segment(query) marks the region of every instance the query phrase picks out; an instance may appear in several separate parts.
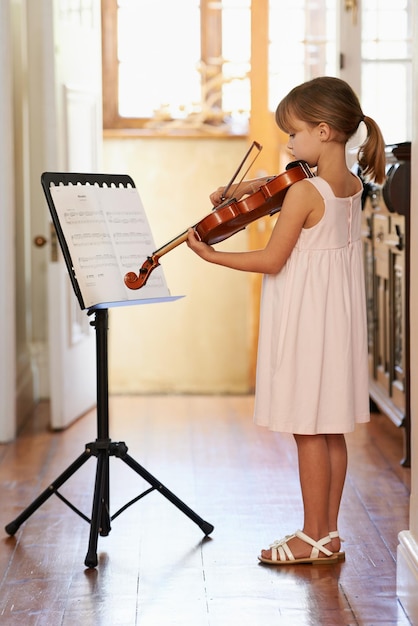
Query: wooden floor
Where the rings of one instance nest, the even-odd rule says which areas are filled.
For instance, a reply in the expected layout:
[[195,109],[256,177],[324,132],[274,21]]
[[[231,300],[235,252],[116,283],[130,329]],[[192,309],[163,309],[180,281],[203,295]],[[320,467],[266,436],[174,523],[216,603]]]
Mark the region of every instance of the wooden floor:
[[[261,548],[301,527],[301,508],[293,438],[271,433],[252,424],[252,397],[175,397],[111,397],[111,440],[127,442],[129,454],[206,521],[216,526],[210,537],[205,538],[200,528],[158,491],[150,493],[115,519],[109,536],[98,538],[98,568],[85,568],[90,526],[53,494],[10,538],[3,530],[0,552],[0,624],[7,626],[121,626],[298,626],[409,625],[395,594],[397,532],[409,528],[408,517],[410,470],[401,467],[402,434],[385,416],[374,415],[371,424],[359,427],[348,439],[350,462],[339,530],[345,540],[346,562],[338,565],[276,568],[258,564],[257,556]],[[47,427],[47,405],[41,405],[16,442],[0,446],[1,527],[12,521],[96,438],[96,417],[93,411],[64,432],[50,432]],[[124,461],[110,457],[110,493],[111,515],[149,486]],[[90,517],[97,461],[93,455],[61,488],[61,492]]]

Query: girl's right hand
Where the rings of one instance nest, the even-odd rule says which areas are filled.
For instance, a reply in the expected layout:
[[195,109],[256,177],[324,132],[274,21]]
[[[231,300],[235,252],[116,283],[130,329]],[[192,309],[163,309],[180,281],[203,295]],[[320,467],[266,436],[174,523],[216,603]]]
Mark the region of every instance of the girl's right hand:
[[226,197],[225,194],[226,187],[224,186],[220,187],[211,194],[210,195],[210,199],[214,207],[215,207],[227,200],[232,198],[238,201],[241,198],[246,195],[253,193],[260,185],[257,186],[257,181],[251,180],[253,181],[242,181],[241,183],[233,185],[228,189]]
[[235,199],[236,201],[240,200],[243,196],[250,195],[256,192],[264,185],[274,177],[267,177],[269,176],[256,179],[246,180],[239,183],[232,185],[228,190],[225,196],[226,187],[220,187],[211,194],[210,197],[212,204],[215,207],[229,199]]
[[222,187],[220,187],[212,193],[210,195],[210,200],[213,206],[215,207],[222,203],[225,199],[223,195],[225,188],[223,185]]

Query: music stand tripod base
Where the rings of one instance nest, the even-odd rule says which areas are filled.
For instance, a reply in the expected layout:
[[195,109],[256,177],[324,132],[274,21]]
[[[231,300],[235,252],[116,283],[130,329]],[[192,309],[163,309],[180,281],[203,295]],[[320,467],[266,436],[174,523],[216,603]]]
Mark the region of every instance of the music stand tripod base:
[[[89,548],[84,562],[87,568],[95,568],[98,563],[97,553],[98,535],[107,536],[111,529],[111,521],[130,506],[149,493],[156,490],[199,526],[206,537],[214,530],[214,526],[199,516],[156,478],[128,454],[128,448],[124,442],[112,442],[109,436],[108,383],[108,356],[107,347],[108,309],[98,308],[88,312],[95,314],[95,319],[90,324],[95,327],[96,337],[97,397],[97,440],[86,444],[84,452],[76,459],[14,520],[5,526],[6,533],[13,536],[23,523],[53,494],[60,498],[63,502],[90,524]],[[149,483],[150,487],[125,505],[110,517],[109,509],[109,460],[112,455],[118,458]],[[92,455],[97,458],[96,472],[91,519],[86,516],[62,495],[58,490]]]

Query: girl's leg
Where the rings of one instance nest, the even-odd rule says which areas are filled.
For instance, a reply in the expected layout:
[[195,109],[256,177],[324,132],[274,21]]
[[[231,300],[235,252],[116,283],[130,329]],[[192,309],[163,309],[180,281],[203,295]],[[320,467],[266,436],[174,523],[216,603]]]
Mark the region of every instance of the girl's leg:
[[[343,490],[346,476],[347,466],[347,450],[345,438],[343,434],[327,435],[329,460],[331,471],[331,479],[329,495],[329,530],[334,531],[338,529],[338,517]],[[339,539],[333,539],[330,549],[335,552],[340,549],[340,543]]]
[[317,540],[326,536],[329,531],[329,497],[331,482],[331,466],[327,439],[326,435],[295,435],[298,452],[299,475],[301,487],[304,513],[304,521],[303,532]]
[[[329,455],[327,435],[295,435],[298,451],[299,473],[302,494],[304,513],[304,521],[303,532],[316,541],[327,536],[330,530],[329,525],[329,498],[331,482],[331,465]],[[309,556],[311,549],[307,544],[298,538],[294,538],[288,541],[289,547],[296,558]],[[262,550],[262,556],[270,559],[271,550]]]
[[[329,532],[337,530],[338,514],[345,480],[347,465],[347,451],[344,435],[295,435],[298,452],[299,473],[302,495],[304,514],[303,532],[316,541],[328,535]],[[288,544],[295,558],[304,557],[310,555],[310,548],[298,538],[290,539]],[[340,549],[339,539],[334,539],[331,544],[325,547],[335,552]],[[263,550],[262,555],[269,559],[271,550]]]

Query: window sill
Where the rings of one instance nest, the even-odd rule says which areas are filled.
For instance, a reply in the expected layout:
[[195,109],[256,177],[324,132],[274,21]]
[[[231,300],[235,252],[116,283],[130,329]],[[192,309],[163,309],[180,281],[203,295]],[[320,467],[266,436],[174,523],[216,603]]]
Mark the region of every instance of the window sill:
[[141,128],[117,128],[113,129],[105,128],[103,131],[103,138],[128,139],[136,138],[145,139],[151,138],[154,139],[162,138],[166,139],[168,138],[209,139],[241,139],[249,137],[247,133],[241,134],[229,132],[225,132],[225,130],[218,130],[214,129],[206,132],[202,130],[185,128],[177,129],[161,128],[157,129]]

